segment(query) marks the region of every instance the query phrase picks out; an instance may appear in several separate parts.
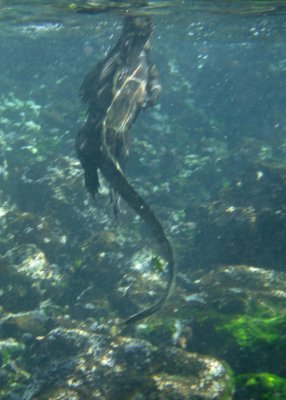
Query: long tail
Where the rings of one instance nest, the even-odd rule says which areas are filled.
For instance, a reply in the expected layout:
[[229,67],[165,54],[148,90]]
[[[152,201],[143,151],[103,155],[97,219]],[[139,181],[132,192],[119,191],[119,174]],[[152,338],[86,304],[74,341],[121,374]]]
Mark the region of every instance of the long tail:
[[162,251],[163,256],[167,262],[168,274],[168,284],[164,296],[153,305],[131,316],[124,321],[125,324],[133,323],[152,315],[160,309],[166,302],[170,296],[174,287],[176,276],[176,265],[173,250],[171,245],[163,230],[162,226],[153,212],[143,199],[130,184],[122,172],[119,165],[118,165],[109,151],[106,142],[106,130],[104,126],[102,130],[101,144],[102,142],[100,168],[103,175],[112,186],[129,205],[140,216],[151,231],[155,239],[158,243]]

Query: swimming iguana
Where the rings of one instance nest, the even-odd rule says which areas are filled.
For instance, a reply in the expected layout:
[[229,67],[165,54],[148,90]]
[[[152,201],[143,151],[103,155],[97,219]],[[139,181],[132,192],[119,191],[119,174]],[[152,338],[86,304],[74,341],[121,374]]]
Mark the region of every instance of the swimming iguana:
[[114,192],[119,194],[141,217],[152,232],[160,247],[163,256],[168,264],[169,277],[165,295],[152,306],[133,315],[124,322],[129,323],[134,322],[153,314],[166,302],[171,293],[175,279],[175,262],[172,248],[160,223],[151,209],[137,192],[129,183],[123,172],[128,152],[129,143],[128,138],[129,129],[136,119],[141,109],[151,106],[156,100],[160,92],[160,86],[157,80],[157,69],[150,61],[150,39],[152,28],[150,17],[136,16],[125,16],[122,32],[117,44],[104,60],[100,61],[90,73],[85,78],[80,90],[80,96],[88,105],[88,116],[86,122],[77,135],[76,144],[77,153],[85,172],[85,186],[93,197],[99,188],[98,169],[106,179]]

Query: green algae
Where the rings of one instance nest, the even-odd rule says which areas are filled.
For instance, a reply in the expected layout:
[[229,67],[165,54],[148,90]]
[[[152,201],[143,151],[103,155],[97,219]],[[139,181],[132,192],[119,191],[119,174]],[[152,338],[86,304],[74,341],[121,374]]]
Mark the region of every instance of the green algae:
[[284,400],[286,397],[286,379],[278,376],[274,374],[264,372],[262,373],[251,373],[238,375],[236,378],[236,382],[238,389],[243,388],[245,398],[250,398],[254,400]]
[[0,341],[0,367],[1,371],[0,382],[0,398],[4,399],[6,395],[11,393],[11,390],[21,386],[22,382],[30,377],[28,373],[23,369],[19,367],[18,362],[23,357],[26,347],[23,343],[9,337],[8,339]]
[[218,332],[223,330],[231,335],[239,346],[251,348],[263,344],[274,344],[285,340],[285,335],[282,333],[285,332],[286,322],[285,315],[271,317],[267,316],[263,317],[258,315],[250,316],[252,315],[241,315],[217,327]]
[[162,257],[156,256],[154,256],[151,261],[151,263],[153,267],[158,273],[162,273],[164,270],[164,261],[160,258]]
[[16,339],[8,338],[10,339],[2,340],[0,342],[0,352],[1,364],[6,364],[12,359],[19,356],[25,349],[25,345],[22,343],[15,340]]

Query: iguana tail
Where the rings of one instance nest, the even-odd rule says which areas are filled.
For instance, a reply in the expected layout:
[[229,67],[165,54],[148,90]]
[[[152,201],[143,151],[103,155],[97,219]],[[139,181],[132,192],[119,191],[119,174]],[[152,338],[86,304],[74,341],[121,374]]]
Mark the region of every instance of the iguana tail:
[[106,143],[106,129],[104,126],[102,130],[101,144],[102,142],[101,152],[100,169],[103,175],[111,185],[120,195],[136,213],[140,216],[151,231],[155,239],[159,245],[163,256],[167,262],[168,274],[168,284],[165,293],[162,298],[158,300],[155,304],[131,316],[124,321],[125,324],[133,323],[152,315],[156,312],[166,303],[172,292],[175,283],[176,273],[176,265],[172,247],[159,221],[151,209],[137,192],[130,184],[122,172],[120,167],[111,154]]

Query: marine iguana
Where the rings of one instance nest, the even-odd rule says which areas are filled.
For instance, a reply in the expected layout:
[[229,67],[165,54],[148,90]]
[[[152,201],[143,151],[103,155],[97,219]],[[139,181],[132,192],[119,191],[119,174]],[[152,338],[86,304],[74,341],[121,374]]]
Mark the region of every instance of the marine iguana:
[[99,188],[98,169],[102,173],[114,192],[119,194],[140,216],[152,232],[168,265],[168,284],[164,295],[153,305],[129,317],[124,323],[133,323],[151,315],[161,308],[170,296],[175,282],[176,268],[172,247],[160,223],[151,209],[144,200],[130,184],[123,173],[129,148],[128,133],[131,126],[136,119],[141,109],[149,107],[154,104],[160,92],[160,86],[157,79],[157,69],[150,61],[150,38],[152,31],[151,17],[141,16],[125,16],[123,29],[119,39],[113,50],[88,73],[80,89],[80,95],[83,101],[88,104],[88,116],[85,124],[78,133],[76,140],[76,149],[78,157],[84,169],[85,185],[93,197]]

